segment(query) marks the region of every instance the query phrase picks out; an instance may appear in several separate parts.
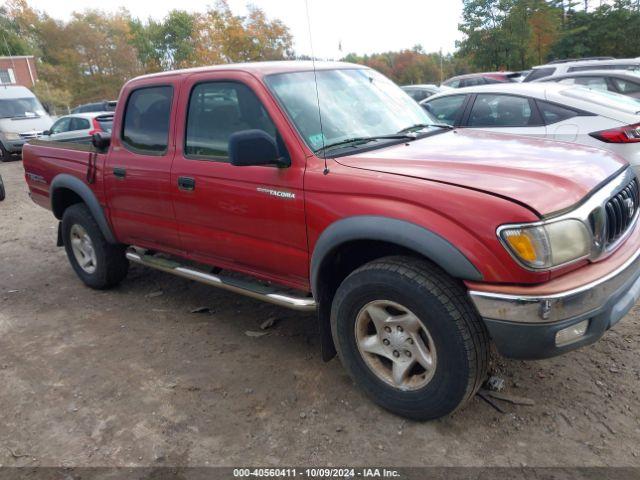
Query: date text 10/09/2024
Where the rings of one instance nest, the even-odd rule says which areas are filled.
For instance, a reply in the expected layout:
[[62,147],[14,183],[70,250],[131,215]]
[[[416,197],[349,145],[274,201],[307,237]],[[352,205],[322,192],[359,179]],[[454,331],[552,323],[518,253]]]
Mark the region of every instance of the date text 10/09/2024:
[[349,478],[396,478],[400,477],[400,473],[396,470],[383,468],[361,468],[357,469],[351,468],[255,468],[239,468],[233,470],[233,474],[234,478],[252,477],[291,478]]

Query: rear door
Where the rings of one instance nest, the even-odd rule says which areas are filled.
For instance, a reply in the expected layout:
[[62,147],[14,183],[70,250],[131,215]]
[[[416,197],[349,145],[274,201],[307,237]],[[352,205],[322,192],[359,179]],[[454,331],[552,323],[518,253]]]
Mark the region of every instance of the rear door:
[[178,85],[177,75],[127,87],[121,97],[123,101],[118,106],[110,150],[105,167],[105,190],[107,194],[110,216],[118,238],[125,243],[170,251],[178,251],[180,247],[172,202],[170,185],[171,165],[175,151],[173,131],[174,123],[172,112],[177,102]]
[[[171,189],[183,247],[195,260],[222,267],[240,270],[298,288],[308,288],[308,255],[304,209],[303,179],[306,161],[298,139],[261,82],[248,73],[227,71],[196,74],[188,78],[183,85],[178,117],[180,121],[177,131],[176,155],[171,173]],[[229,164],[228,139],[233,132],[259,128],[275,138],[281,155],[290,159],[291,167],[261,166],[236,167]]]

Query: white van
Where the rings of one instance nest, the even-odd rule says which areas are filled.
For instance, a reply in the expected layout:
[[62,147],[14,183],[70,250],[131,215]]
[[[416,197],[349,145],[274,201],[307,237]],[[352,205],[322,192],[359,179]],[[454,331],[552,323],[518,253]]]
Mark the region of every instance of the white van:
[[12,154],[20,154],[24,143],[30,139],[40,136],[44,130],[49,129],[53,122],[37,98],[28,88],[21,86],[2,86],[0,88],[0,160],[4,161]]

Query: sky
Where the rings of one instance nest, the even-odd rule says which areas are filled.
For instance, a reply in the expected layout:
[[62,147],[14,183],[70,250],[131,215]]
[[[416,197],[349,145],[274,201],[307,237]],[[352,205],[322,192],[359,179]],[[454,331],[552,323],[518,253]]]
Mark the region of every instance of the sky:
[[[246,13],[246,5],[250,3],[263,9],[270,18],[279,18],[289,27],[294,39],[294,47],[297,54],[313,54],[318,58],[337,59],[349,53],[365,54],[410,48],[420,43],[428,53],[442,49],[445,54],[455,50],[455,41],[461,39],[457,27],[462,9],[462,0],[248,0],[228,0],[233,13],[242,15]],[[73,12],[91,8],[113,12],[124,5],[134,17],[161,19],[171,10],[177,8],[189,11],[205,11],[208,5],[212,5],[213,0],[129,0],[27,0],[32,7],[46,12],[55,19],[68,20]],[[307,1],[312,34],[310,42],[307,12]]]

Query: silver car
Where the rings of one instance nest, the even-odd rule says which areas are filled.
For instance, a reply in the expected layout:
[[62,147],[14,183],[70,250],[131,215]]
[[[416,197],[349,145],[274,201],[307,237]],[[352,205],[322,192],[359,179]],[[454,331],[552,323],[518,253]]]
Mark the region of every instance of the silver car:
[[570,85],[579,85],[596,90],[608,91],[640,99],[640,71],[616,70],[592,70],[594,71],[577,72],[560,75],[555,75],[538,80],[533,82],[555,82]]
[[71,114],[61,117],[53,124],[51,128],[43,133],[43,140],[86,143],[90,142],[91,138],[94,133],[103,132],[110,133],[113,125],[114,112],[90,112],[86,113]]

